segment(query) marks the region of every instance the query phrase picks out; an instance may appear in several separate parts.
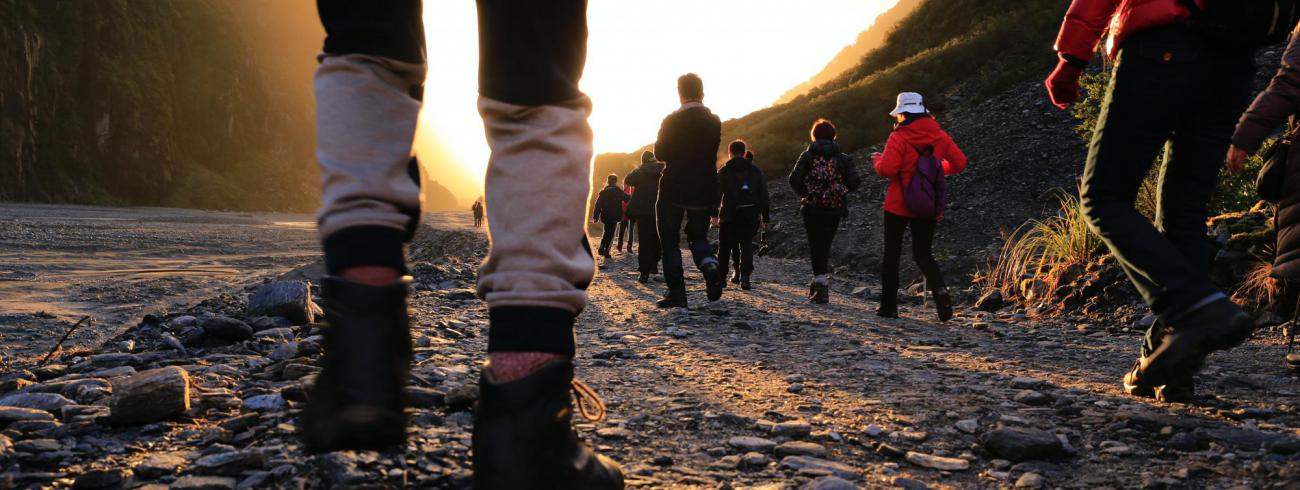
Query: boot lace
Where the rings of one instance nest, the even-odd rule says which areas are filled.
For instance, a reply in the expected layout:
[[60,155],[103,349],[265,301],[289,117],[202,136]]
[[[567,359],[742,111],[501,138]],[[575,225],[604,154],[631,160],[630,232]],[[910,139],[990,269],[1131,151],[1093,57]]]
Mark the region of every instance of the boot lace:
[[598,422],[604,419],[606,412],[605,404],[597,394],[594,389],[582,381],[576,378],[571,381],[571,387],[575,397],[575,404],[580,415],[585,419],[591,422]]

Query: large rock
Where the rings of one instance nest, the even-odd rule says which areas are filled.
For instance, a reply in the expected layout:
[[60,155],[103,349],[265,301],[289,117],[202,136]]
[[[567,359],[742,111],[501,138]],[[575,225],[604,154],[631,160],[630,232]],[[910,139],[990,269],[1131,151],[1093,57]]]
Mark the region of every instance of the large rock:
[[1061,442],[1055,435],[1039,429],[1010,427],[1006,427],[986,433],[981,437],[981,441],[985,448],[994,454],[1006,459],[1017,462],[1032,460],[1052,459],[1065,456],[1066,452]]
[[187,464],[187,460],[182,454],[176,453],[156,453],[148,456],[134,468],[135,473],[140,476],[145,478],[154,479],[166,475],[174,474]]
[[778,444],[774,441],[764,438],[749,436],[738,436],[728,439],[728,445],[746,452],[752,451],[765,453],[773,450]]
[[189,386],[191,382],[186,371],[177,366],[169,366],[140,373],[113,383],[113,395],[110,399],[110,421],[116,424],[127,425],[150,423],[168,418],[184,412],[190,408]]
[[302,325],[314,321],[314,314],[312,310],[312,300],[309,283],[299,281],[280,281],[266,284],[258,288],[250,298],[248,303],[247,312],[248,317],[261,316],[278,316],[283,317],[298,325]]
[[788,456],[781,460],[779,468],[785,470],[797,471],[806,469],[829,472],[831,474],[838,477],[850,480],[857,480],[861,478],[860,474],[858,469],[844,464],[806,456]]
[[33,393],[15,393],[0,398],[0,407],[15,407],[41,410],[56,414],[61,412],[62,407],[69,405],[75,405],[75,402],[61,395],[52,393]]
[[964,471],[970,469],[970,462],[964,459],[945,457],[909,451],[905,454],[905,459],[909,462],[923,467],[945,471]]
[[203,338],[210,341],[218,341],[237,342],[253,338],[253,328],[244,322],[233,318],[221,316],[217,316],[205,321],[202,326]]
[[54,416],[50,412],[37,409],[8,406],[0,406],[0,428],[5,427],[14,422],[29,420],[46,421],[54,421]]

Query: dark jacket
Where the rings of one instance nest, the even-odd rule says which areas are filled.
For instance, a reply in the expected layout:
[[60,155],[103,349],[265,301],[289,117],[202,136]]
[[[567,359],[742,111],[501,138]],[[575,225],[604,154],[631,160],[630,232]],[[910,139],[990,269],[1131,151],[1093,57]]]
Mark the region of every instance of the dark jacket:
[[593,212],[593,219],[608,223],[622,221],[623,217],[623,203],[630,200],[630,196],[618,187],[610,185],[604,188],[599,194]]
[[648,219],[653,220],[655,216],[655,205],[658,193],[660,179],[664,169],[664,164],[659,162],[654,162],[643,164],[628,174],[624,180],[626,185],[633,186],[635,190],[628,205],[626,213],[631,219]]
[[[849,157],[843,153],[840,146],[832,140],[818,140],[811,143],[807,149],[799,156],[788,180],[791,187],[802,199],[807,193],[806,181],[815,155],[832,156],[836,158],[838,170],[842,176],[845,184],[849,191],[853,191],[859,187],[861,181]],[[800,209],[802,214],[830,215],[843,217],[848,215],[847,200],[844,207],[836,208],[812,208],[801,204]]]
[[700,102],[689,102],[665,118],[662,123],[654,149],[657,159],[664,162],[665,166],[659,186],[659,200],[669,204],[688,207],[713,208],[717,203],[717,182],[716,171],[717,155],[721,140],[721,120]]
[[[1293,36],[1283,56],[1282,66],[1266,89],[1260,93],[1250,108],[1242,115],[1231,142],[1239,148],[1253,153],[1260,148],[1266,138],[1289,117],[1300,111],[1300,47],[1299,36]],[[1275,220],[1277,234],[1272,275],[1280,278],[1295,279],[1300,278],[1300,146],[1293,144],[1289,151],[1286,165],[1283,196],[1278,204]]]
[[754,198],[753,206],[765,222],[770,222],[770,202],[765,177],[762,172],[751,160],[741,157],[732,157],[718,173],[718,178],[721,200],[719,211],[720,222],[728,222],[734,220],[735,212],[739,205],[739,196],[749,192]]

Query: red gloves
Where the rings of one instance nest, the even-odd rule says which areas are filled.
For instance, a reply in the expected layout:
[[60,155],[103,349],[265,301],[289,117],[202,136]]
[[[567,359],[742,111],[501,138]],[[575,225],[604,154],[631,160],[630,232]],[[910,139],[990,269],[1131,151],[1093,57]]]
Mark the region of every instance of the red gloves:
[[1046,80],[1045,84],[1053,105],[1061,109],[1065,109],[1079,98],[1079,81],[1084,68],[1076,66],[1066,59],[1062,58],[1055,69]]

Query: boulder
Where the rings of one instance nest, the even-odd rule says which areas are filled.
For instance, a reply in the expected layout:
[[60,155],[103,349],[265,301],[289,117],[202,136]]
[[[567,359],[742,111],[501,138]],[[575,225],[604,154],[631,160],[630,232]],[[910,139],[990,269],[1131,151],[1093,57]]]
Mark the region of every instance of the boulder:
[[202,325],[202,337],[211,340],[234,342],[238,342],[252,338],[254,333],[252,327],[242,321],[229,317],[219,316],[206,320]]
[[190,409],[190,398],[189,394],[190,380],[186,371],[175,365],[139,373],[113,383],[113,395],[110,399],[110,421],[115,424],[126,425],[143,424],[162,420],[182,413]]
[[1065,456],[1066,452],[1060,440],[1053,434],[1042,430],[1029,428],[1006,427],[986,433],[981,437],[981,441],[985,448],[994,454],[1006,459],[1016,462],[1031,460],[1059,458]]
[[248,317],[259,316],[282,316],[297,325],[311,323],[315,316],[311,308],[312,300],[309,283],[298,281],[279,281],[266,284],[258,288],[250,298],[246,309]]
[[62,407],[69,405],[75,405],[75,402],[61,395],[52,393],[40,393],[31,392],[27,393],[15,393],[0,398],[0,407],[15,407],[33,409],[46,411],[55,414],[60,413]]

